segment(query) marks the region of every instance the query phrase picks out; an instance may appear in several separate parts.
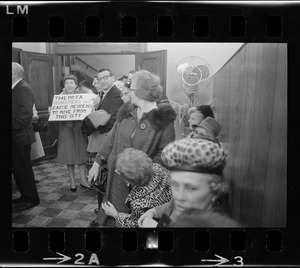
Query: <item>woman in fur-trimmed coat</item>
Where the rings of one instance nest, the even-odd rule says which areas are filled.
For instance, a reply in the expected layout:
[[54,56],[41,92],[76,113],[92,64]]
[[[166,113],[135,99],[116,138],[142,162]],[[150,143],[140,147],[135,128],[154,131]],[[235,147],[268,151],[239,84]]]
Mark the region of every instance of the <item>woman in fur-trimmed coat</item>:
[[[174,109],[168,104],[157,104],[156,101],[161,95],[162,90],[159,78],[147,71],[141,70],[134,74],[131,86],[131,102],[125,103],[119,110],[116,123],[113,128],[109,133],[98,154],[95,162],[89,173],[89,181],[97,177],[99,166],[103,160],[108,162],[108,175],[106,193],[103,198],[103,202],[110,201],[119,212],[129,213],[128,209],[125,204],[125,200],[131,189],[126,184],[115,171],[116,160],[118,155],[125,149],[130,147],[144,151],[152,159],[153,163],[163,164],[160,156],[163,149],[166,145],[175,140],[174,121],[176,117]],[[96,219],[91,222],[91,227],[98,227],[103,226],[116,227],[115,219],[107,216],[100,206]]]

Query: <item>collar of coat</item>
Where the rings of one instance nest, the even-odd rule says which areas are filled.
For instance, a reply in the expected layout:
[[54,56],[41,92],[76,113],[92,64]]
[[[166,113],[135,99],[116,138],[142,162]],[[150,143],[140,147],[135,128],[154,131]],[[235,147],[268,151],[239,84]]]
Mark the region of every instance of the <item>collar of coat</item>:
[[139,199],[143,199],[143,202],[146,202],[147,206],[151,200],[156,199],[165,200],[165,202],[171,201],[172,193],[170,185],[168,181],[170,174],[169,170],[168,170],[159,164],[154,163],[152,164],[154,173],[152,177],[150,178],[149,182],[144,185],[138,186],[133,187],[131,191],[126,198],[125,203],[131,202],[131,201]]
[[[176,118],[176,114],[174,110],[171,106],[171,105],[164,103],[159,103],[161,104],[157,104],[158,108],[154,109],[149,112],[144,114],[142,118],[147,118],[155,129],[162,129],[169,125],[171,123],[173,123]],[[137,107],[129,102],[127,102],[122,106],[121,106],[118,112],[117,120],[120,122],[124,119],[129,117],[132,116],[136,118],[136,111]]]

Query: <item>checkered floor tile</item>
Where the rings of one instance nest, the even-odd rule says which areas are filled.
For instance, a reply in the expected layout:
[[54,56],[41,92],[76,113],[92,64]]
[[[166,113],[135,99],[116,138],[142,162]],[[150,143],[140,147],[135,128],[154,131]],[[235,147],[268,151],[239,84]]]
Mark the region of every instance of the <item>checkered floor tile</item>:
[[[79,172],[77,166],[75,168],[75,175],[77,186],[77,192],[71,192],[68,174],[66,165],[57,164],[55,160],[56,159],[40,162],[33,167],[35,179],[40,181],[36,184],[40,199],[40,204],[33,208],[20,212],[12,212],[12,227],[67,227],[81,227],[89,227],[90,221],[94,220],[96,216],[93,211],[97,206],[97,196],[96,191],[87,189],[80,186]],[[12,180],[12,199],[19,198],[20,194],[17,188],[14,180]]]

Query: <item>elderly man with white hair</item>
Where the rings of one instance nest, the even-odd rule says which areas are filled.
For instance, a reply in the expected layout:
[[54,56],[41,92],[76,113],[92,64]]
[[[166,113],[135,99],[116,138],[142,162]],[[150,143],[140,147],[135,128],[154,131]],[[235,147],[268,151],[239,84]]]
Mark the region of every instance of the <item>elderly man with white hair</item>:
[[22,211],[36,206],[40,203],[38,193],[36,188],[34,175],[30,160],[31,145],[35,140],[33,127],[31,122],[33,114],[33,107],[34,99],[32,87],[24,80],[24,70],[22,66],[16,62],[12,62],[12,172],[17,186],[21,194],[21,197],[12,201],[13,205],[13,211]]

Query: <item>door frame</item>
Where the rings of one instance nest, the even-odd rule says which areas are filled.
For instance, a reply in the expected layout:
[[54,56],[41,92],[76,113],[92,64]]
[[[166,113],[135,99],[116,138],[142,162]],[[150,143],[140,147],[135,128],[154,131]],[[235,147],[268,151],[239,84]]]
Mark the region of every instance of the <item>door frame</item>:
[[[161,97],[161,99],[163,99],[167,98],[166,94],[167,74],[167,49],[161,49],[163,50],[149,51],[142,51],[144,52],[132,51],[112,52],[107,52],[87,51],[88,52],[80,51],[76,51],[70,52],[65,54],[61,52],[54,54],[58,56],[59,67],[62,69],[61,63],[65,61],[64,60],[63,57],[70,56],[94,55],[97,56],[106,55],[104,56],[113,55],[133,55],[135,58],[135,65],[133,69],[138,70],[137,62],[136,59],[137,55],[142,54],[150,53],[160,51],[165,51],[165,54],[163,59],[164,69],[163,73],[164,75],[163,84],[161,85],[163,88],[163,93]],[[60,70],[60,75],[62,72],[62,70]],[[61,81],[62,77],[60,77]]]
[[136,53],[135,58],[135,68],[136,70],[140,70],[140,66],[138,66],[138,61],[137,57],[138,55],[140,56],[144,55],[152,57],[151,56],[151,54],[155,54],[159,52],[160,53],[164,55],[161,57],[162,63],[161,63],[164,67],[163,66],[162,72],[163,80],[162,77],[160,77],[161,81],[161,85],[163,89],[163,91],[162,95],[159,100],[160,101],[167,99],[166,91],[167,91],[166,87],[167,83],[167,49],[161,49],[163,50],[148,51],[146,52]]
[[[58,91],[59,85],[58,87],[60,72],[59,60],[57,55],[27,51],[21,51],[21,65],[23,66],[25,79],[30,83],[28,74],[30,61],[29,62],[29,58],[34,61],[35,55],[40,61],[44,59],[49,61],[50,56],[53,60],[52,71],[51,70],[52,76],[52,91],[50,87],[51,94],[56,95]],[[36,160],[37,161],[55,158],[57,153],[58,129],[58,125],[49,121],[48,126],[48,131],[44,133],[42,132],[39,133],[42,140],[45,156]],[[49,117],[48,107],[52,105],[52,100],[48,99],[47,107],[43,107],[40,109],[37,108],[39,117],[41,121],[47,121]],[[48,102],[51,101],[51,103]]]

